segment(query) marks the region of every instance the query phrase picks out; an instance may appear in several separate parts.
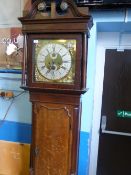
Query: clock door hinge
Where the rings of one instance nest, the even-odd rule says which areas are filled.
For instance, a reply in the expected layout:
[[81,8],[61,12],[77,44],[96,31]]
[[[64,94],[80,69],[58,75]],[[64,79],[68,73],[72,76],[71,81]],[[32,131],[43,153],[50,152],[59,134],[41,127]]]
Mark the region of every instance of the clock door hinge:
[[34,151],[36,158],[39,154],[39,149],[37,145]]

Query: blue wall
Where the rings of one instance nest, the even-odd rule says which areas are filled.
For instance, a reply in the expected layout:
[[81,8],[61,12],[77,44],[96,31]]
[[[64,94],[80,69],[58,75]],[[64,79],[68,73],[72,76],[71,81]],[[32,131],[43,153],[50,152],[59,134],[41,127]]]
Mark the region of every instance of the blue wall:
[[79,156],[79,162],[78,171],[78,175],[86,175],[88,171],[89,159],[89,142],[90,138],[89,133],[85,132],[82,132],[81,130],[80,135],[80,141]]
[[20,123],[16,122],[8,121],[0,121],[0,140],[10,141],[13,142],[28,143],[30,144],[31,142],[31,124]]

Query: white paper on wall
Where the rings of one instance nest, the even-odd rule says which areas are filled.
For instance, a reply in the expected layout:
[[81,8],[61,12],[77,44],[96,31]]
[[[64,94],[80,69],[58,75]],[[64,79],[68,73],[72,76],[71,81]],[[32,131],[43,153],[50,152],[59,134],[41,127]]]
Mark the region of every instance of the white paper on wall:
[[4,26],[11,26],[20,25],[20,21],[19,23],[18,18],[19,16],[20,18],[22,9],[21,4],[22,4],[21,1],[23,0],[0,0],[0,15],[1,13],[0,18],[0,27],[2,26],[6,27]]

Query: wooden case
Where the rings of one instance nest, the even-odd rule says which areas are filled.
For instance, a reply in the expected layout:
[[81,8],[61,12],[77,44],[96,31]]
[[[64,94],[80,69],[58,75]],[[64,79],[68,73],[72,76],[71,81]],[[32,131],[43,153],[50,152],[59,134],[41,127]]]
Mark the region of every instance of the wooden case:
[[[78,154],[79,146],[79,133],[80,129],[81,109],[81,95],[87,91],[86,86],[87,58],[87,41],[89,34],[89,30],[92,25],[92,19],[88,12],[88,8],[77,8],[72,0],[64,0],[64,3],[66,3],[68,8],[64,14],[59,14],[57,11],[57,3],[53,0],[51,2],[50,11],[46,10],[38,11],[38,5],[44,2],[41,0],[37,0],[33,5],[31,10],[28,15],[22,18],[19,18],[22,24],[22,30],[25,38],[24,43],[24,54],[22,82],[22,88],[29,90],[30,95],[30,99],[32,103],[32,135],[31,158],[31,169],[30,174],[35,175],[77,175]],[[58,83],[38,82],[34,81],[33,52],[32,41],[34,38],[67,39],[76,39],[77,42],[75,72],[75,79],[74,84],[62,83]]]

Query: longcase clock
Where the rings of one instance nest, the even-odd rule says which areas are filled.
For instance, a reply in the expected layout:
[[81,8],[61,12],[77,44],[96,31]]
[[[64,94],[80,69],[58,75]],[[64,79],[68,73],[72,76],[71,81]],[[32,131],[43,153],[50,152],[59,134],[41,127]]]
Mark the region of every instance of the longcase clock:
[[47,5],[45,1],[41,0],[36,0],[33,4],[31,10],[25,17],[19,18],[22,24],[22,29],[24,36],[24,55],[22,81],[22,88],[29,90],[30,100],[32,103],[32,133],[31,156],[30,174],[37,175],[77,175],[78,154],[79,146],[79,137],[81,114],[81,95],[87,91],[86,86],[87,46],[89,31],[92,25],[92,20],[87,7],[77,7],[72,0],[65,0],[60,3],[57,3],[53,0]]

